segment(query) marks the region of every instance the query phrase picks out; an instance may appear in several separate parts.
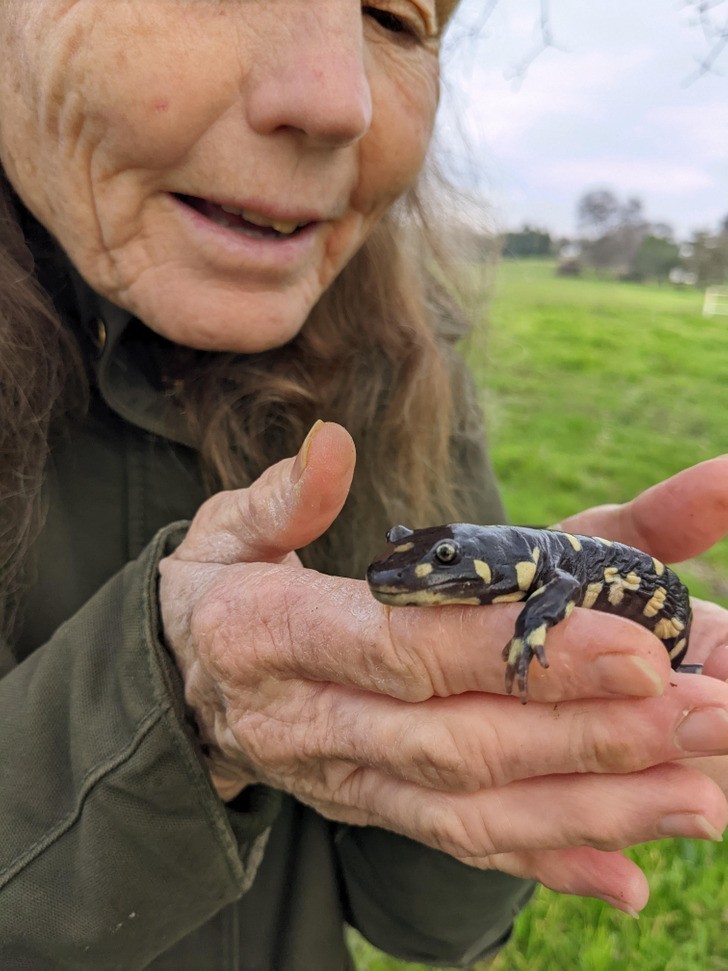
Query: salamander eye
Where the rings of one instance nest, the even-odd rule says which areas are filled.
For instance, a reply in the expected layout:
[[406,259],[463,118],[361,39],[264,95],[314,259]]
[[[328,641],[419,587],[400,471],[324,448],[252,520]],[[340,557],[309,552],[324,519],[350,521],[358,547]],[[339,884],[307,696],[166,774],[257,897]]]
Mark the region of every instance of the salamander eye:
[[450,564],[459,559],[459,550],[457,545],[450,541],[442,541],[435,549],[434,553],[437,560],[443,564]]

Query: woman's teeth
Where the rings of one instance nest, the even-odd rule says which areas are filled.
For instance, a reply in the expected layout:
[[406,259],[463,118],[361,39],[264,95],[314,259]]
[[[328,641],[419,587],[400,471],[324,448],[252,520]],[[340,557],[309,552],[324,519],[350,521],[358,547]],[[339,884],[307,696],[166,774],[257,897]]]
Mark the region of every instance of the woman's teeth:
[[296,222],[269,220],[262,216],[256,213],[246,209],[238,209],[224,204],[219,207],[226,213],[238,217],[244,221],[260,228],[270,228],[281,234],[290,235],[298,229],[300,224]]
[[216,224],[255,239],[277,239],[289,237],[309,224],[268,218],[254,211],[227,205],[217,204],[203,198],[179,194],[177,198]]

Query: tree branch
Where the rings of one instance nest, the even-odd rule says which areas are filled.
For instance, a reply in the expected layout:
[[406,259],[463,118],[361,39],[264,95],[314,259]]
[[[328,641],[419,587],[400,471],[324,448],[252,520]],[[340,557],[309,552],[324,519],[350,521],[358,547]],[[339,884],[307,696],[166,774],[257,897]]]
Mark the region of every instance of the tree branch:
[[[725,0],[685,0],[685,6],[695,9],[697,22],[708,45],[708,49],[702,57],[696,59],[697,67],[683,82],[684,86],[688,86],[707,74],[716,72],[715,65],[728,45],[728,12]],[[721,12],[725,15],[720,20],[716,15],[716,10]]]
[[551,27],[550,8],[550,0],[540,0],[539,26],[540,32],[540,38],[529,53],[522,58],[506,75],[507,79],[522,82],[534,61],[546,50],[555,46]]

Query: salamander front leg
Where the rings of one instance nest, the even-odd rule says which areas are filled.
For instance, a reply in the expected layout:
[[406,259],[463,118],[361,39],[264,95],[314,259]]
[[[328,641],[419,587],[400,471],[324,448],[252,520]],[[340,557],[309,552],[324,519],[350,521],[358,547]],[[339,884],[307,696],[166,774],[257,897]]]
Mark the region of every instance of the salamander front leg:
[[549,666],[544,647],[548,630],[568,616],[580,597],[581,585],[575,577],[561,570],[556,570],[553,577],[531,594],[516,622],[514,636],[503,650],[503,659],[507,661],[506,674],[506,690],[510,695],[516,675],[521,702],[525,704],[528,699],[527,679],[529,666],[534,655],[545,669]]

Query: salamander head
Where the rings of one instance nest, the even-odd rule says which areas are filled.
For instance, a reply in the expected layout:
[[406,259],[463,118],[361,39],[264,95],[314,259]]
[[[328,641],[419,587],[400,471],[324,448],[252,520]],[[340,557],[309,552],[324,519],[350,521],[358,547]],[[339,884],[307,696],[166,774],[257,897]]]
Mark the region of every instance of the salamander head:
[[374,596],[382,602],[394,605],[438,605],[448,603],[478,604],[482,602],[475,591],[491,581],[491,572],[481,558],[484,536],[492,531],[495,538],[500,527],[475,527],[464,524],[450,524],[413,531],[404,526],[393,527],[387,534],[389,548],[371,563],[367,571],[367,580]]

